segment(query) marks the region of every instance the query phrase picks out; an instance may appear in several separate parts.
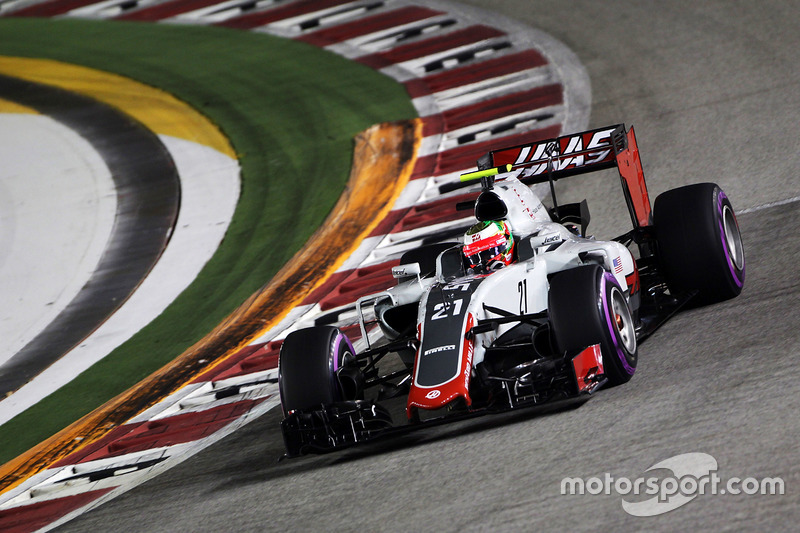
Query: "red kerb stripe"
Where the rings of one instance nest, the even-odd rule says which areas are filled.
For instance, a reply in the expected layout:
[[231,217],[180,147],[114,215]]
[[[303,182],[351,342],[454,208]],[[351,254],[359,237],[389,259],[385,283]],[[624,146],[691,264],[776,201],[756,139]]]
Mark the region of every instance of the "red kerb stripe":
[[362,296],[382,291],[396,284],[391,274],[391,267],[399,265],[399,260],[393,260],[383,263],[361,268],[347,272],[346,278],[334,287],[319,301],[321,309],[325,311],[344,305],[353,303]]
[[297,38],[298,40],[322,47],[344,41],[356,37],[373,33],[439,15],[444,13],[419,6],[410,6],[368,17],[364,17],[354,21],[318,30]]
[[83,457],[80,462],[87,462],[109,457],[113,457],[150,449],[175,445],[198,440],[213,434],[240,417],[266,398],[252,400],[245,400],[217,406],[205,410],[178,414],[174,416],[134,425],[133,430],[113,440],[106,445]]
[[521,52],[502,56],[424,77],[407,81],[405,85],[410,96],[414,98],[510,74],[520,71],[546,65],[547,61],[540,53],[534,50],[526,50]]
[[502,146],[513,146],[530,142],[556,137],[560,134],[561,129],[559,125],[555,125],[543,129],[527,131],[519,134],[496,138],[481,142],[469,144],[419,158],[425,159],[424,164],[432,166],[434,170],[431,174],[419,175],[412,175],[412,179],[417,179],[427,177],[431,175],[437,176],[476,168],[477,159],[492,150]]
[[39,502],[0,511],[0,531],[7,533],[28,533],[44,527],[60,519],[70,513],[87,505],[111,491],[117,487],[112,487]]
[[221,3],[220,0],[175,0],[159,4],[142,8],[119,16],[114,18],[121,20],[146,21],[157,21],[176,16],[186,12],[197,10],[206,7]]
[[297,2],[294,2],[254,13],[250,13],[226,20],[216,25],[239,29],[251,29],[281,20],[293,17],[315,12],[349,3],[353,0],[302,0]]
[[423,137],[443,133],[486,122],[559,104],[563,102],[563,87],[559,84],[553,84],[525,91],[502,96],[473,104],[448,110],[439,115],[428,116],[423,119]]
[[449,33],[444,35],[400,46],[388,51],[364,56],[356,60],[372,68],[379,69],[391,65],[427,56],[452,49],[505,35],[502,31],[486,26],[476,25]]
[[87,6],[98,2],[98,0],[56,0],[32,5],[10,13],[5,16],[17,17],[52,17],[64,14],[72,10]]

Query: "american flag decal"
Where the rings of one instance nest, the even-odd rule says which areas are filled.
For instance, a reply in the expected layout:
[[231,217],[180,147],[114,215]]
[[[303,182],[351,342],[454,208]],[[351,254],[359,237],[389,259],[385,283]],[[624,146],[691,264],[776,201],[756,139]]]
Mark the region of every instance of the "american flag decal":
[[617,274],[621,273],[623,270],[623,266],[620,257],[617,257],[613,259],[614,272]]

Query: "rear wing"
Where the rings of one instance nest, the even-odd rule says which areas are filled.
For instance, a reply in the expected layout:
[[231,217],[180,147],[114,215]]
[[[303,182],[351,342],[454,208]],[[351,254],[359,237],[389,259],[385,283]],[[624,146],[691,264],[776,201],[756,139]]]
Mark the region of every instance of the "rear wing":
[[618,169],[624,194],[634,228],[652,225],[651,207],[633,126],[627,132],[623,123],[602,128],[492,151],[478,160],[478,170],[483,171],[498,167],[498,172],[512,171],[522,169],[518,179],[529,185],[614,167]]

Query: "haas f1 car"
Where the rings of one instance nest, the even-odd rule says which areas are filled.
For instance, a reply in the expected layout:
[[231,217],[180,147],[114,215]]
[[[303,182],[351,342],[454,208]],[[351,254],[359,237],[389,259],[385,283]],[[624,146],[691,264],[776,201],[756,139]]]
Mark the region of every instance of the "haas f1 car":
[[[355,308],[364,346],[359,352],[340,329],[318,318],[315,326],[290,332],[282,345],[279,362],[279,384],[283,413],[282,429],[288,456],[330,451],[391,434],[469,416],[584,399],[600,388],[626,383],[636,371],[639,344],[685,304],[708,304],[732,298],[741,292],[745,276],[744,251],[735,213],[725,193],[714,183],[698,183],[659,194],[651,208],[633,128],[617,125],[490,152],[478,160],[478,170],[461,176],[461,184],[450,184],[449,190],[481,182],[477,199],[457,207],[473,210],[477,222],[459,242],[434,243],[406,252],[392,273],[399,283],[386,291],[359,299]],[[633,229],[607,242],[585,236],[589,217],[587,203],[557,205],[554,183],[563,178],[616,166]],[[528,185],[548,182],[553,206],[547,209]],[[381,334],[370,343],[370,327]]]

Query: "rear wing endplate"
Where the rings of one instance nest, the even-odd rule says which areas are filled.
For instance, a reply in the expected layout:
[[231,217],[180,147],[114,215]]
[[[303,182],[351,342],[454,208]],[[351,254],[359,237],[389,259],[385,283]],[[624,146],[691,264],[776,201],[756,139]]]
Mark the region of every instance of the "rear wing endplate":
[[501,167],[501,173],[510,166],[512,171],[522,169],[519,179],[528,185],[556,180],[593,171],[617,167],[634,228],[652,225],[651,207],[633,127],[626,131],[623,123],[602,128],[492,151],[478,160],[478,171]]

